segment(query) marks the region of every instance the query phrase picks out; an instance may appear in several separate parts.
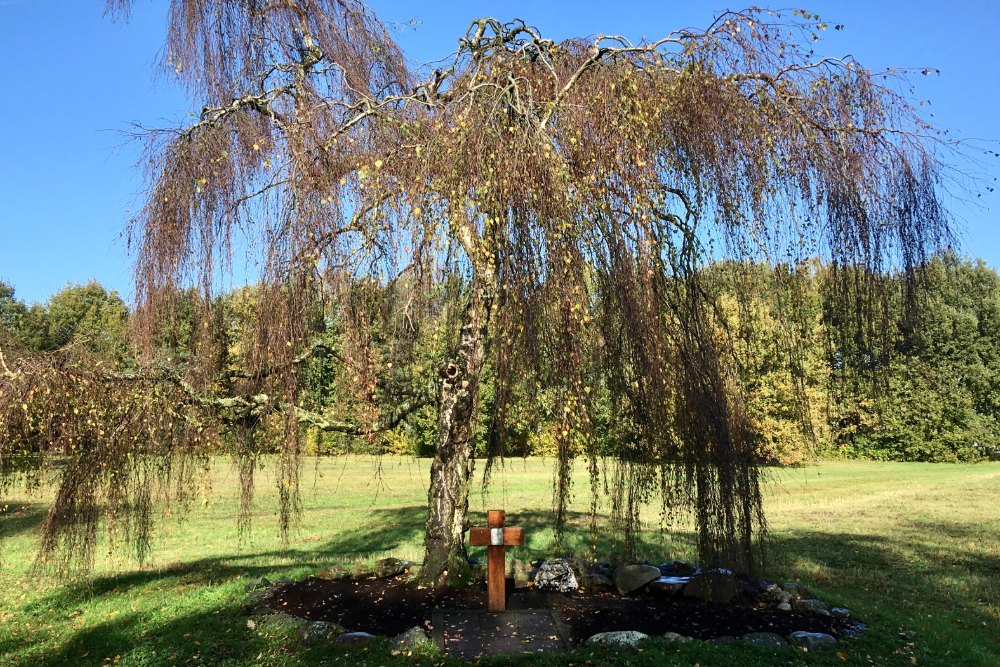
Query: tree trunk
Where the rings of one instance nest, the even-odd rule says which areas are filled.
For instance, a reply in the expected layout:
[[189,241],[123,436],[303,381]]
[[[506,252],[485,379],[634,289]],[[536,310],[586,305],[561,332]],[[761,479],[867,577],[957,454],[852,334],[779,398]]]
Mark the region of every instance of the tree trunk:
[[425,553],[421,579],[427,583],[459,582],[469,574],[469,568],[464,535],[468,527],[468,492],[474,465],[473,450],[479,382],[484,360],[491,291],[474,282],[472,293],[463,318],[458,356],[441,370],[441,391],[436,452],[431,468],[428,517],[425,536]]

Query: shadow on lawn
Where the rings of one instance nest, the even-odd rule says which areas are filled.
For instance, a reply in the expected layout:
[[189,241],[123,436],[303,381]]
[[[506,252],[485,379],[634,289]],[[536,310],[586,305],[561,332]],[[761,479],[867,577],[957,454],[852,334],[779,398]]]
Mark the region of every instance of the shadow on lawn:
[[[352,564],[379,554],[392,553],[403,545],[421,541],[426,519],[426,508],[420,505],[367,511],[369,529],[340,535],[336,540],[304,546],[296,545],[294,537],[287,549],[229,554],[175,563],[162,568],[139,569],[108,576],[100,576],[69,582],[52,595],[59,597],[59,604],[75,604],[98,596],[126,594],[131,590],[152,584],[169,582],[187,586],[215,585],[233,580],[280,576],[280,572],[307,568],[314,571],[334,564]],[[588,530],[580,530],[567,535],[559,555],[570,556],[585,556],[592,550],[603,558],[618,546],[605,534],[595,536]],[[551,518],[546,511],[528,511],[511,515],[509,522],[524,527],[529,536],[551,530]],[[542,558],[554,554],[551,545],[537,544],[529,547],[512,549],[509,557],[527,559]],[[640,542],[639,551],[644,554],[664,553],[655,537]],[[569,513],[569,525],[582,524],[590,518],[586,513]],[[39,601],[28,610],[49,608],[55,600],[47,598]],[[469,550],[471,556],[485,558],[485,548]]]
[[[76,664],[84,651],[94,662],[130,651],[157,650],[157,663],[176,651],[178,664],[198,653],[204,662],[253,662],[258,654],[281,646],[246,629],[244,582],[255,577],[315,570],[334,563],[353,562],[373,554],[385,553],[420,540],[427,513],[423,505],[368,511],[368,528],[303,548],[293,542],[289,549],[228,555],[185,562],[160,570],[139,570],[63,587],[26,609],[38,613],[79,605],[96,596],[136,595],[136,589],[150,584],[187,590],[227,583],[235,593],[229,601],[208,603],[209,607],[191,615],[163,618],[152,609],[81,628],[47,664]],[[886,627],[872,629],[871,636],[883,644],[887,656],[907,643],[898,637],[896,623],[918,626],[924,611],[933,611],[954,645],[933,647],[939,657],[947,650],[959,651],[952,661],[988,665],[976,656],[1000,651],[1000,644],[985,637],[984,628],[996,623],[988,606],[1000,592],[1000,558],[987,549],[954,551],[917,542],[863,534],[798,531],[772,535],[769,540],[770,561],[766,574],[780,580],[800,575],[804,584],[819,588],[831,604],[849,604],[862,620],[879,622]],[[508,522],[525,527],[530,547],[511,550],[512,557],[531,558],[553,555],[552,545],[531,544],[531,536],[551,530],[551,514],[543,511],[511,512]],[[599,556],[615,545],[611,538],[580,528],[568,534],[563,555],[587,555],[593,543]],[[914,525],[915,531],[945,534],[951,544],[970,546],[983,538],[982,533],[961,524]],[[652,561],[676,558],[654,532],[639,546],[642,554],[659,554]],[[675,548],[686,548],[694,538],[690,533],[676,533],[667,537]],[[570,526],[586,526],[587,514],[570,515]],[[19,531],[32,528],[26,515],[17,524]],[[971,586],[956,587],[953,581],[971,582]],[[804,573],[821,573],[814,582]],[[0,647],[0,656],[15,647]]]
[[30,637],[26,637],[17,645],[0,646],[0,663],[5,656],[12,664],[57,666],[100,665],[118,664],[121,658],[124,664],[164,665],[181,664],[218,664],[245,665],[278,662],[264,657],[284,653],[287,642],[277,642],[248,630],[242,608],[223,606],[165,618],[150,619],[148,613],[122,614],[112,619],[89,625],[74,634],[54,650],[39,651]]
[[7,502],[0,501],[0,539],[13,537],[36,529],[44,518],[48,509],[48,505],[41,503]]

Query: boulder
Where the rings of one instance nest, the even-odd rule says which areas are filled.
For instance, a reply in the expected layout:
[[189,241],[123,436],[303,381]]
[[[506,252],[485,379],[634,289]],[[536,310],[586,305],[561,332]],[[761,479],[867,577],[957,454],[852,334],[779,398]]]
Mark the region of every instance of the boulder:
[[366,632],[348,632],[343,634],[338,635],[334,640],[336,643],[350,645],[357,645],[366,644],[376,639],[376,636],[373,635]]
[[599,574],[586,574],[578,579],[579,590],[583,592],[594,593],[601,593],[614,591],[616,587],[613,581],[606,576]]
[[398,576],[404,573],[408,564],[407,562],[396,558],[389,557],[377,561],[372,570],[373,577],[382,578],[389,578]]
[[648,584],[648,588],[651,593],[666,597],[671,597],[680,594],[689,582],[691,578],[686,576],[673,576],[667,577],[661,576]]
[[586,640],[586,644],[598,644],[613,647],[634,649],[643,641],[649,638],[646,634],[636,631],[612,631],[595,634]]
[[736,577],[728,570],[710,570],[693,576],[688,584],[684,587],[683,595],[697,598],[717,604],[726,604],[732,601],[737,593]]
[[335,565],[330,567],[321,569],[315,573],[315,577],[324,580],[339,580],[351,578],[351,572],[349,568],[341,565]]
[[390,651],[411,651],[435,646],[434,642],[428,637],[423,629],[417,625],[408,630],[390,639],[389,644]]
[[631,593],[640,589],[661,576],[660,571],[657,567],[646,565],[625,565],[616,569],[614,577],[614,582],[619,592],[623,594]]
[[794,600],[791,604],[793,610],[798,613],[820,615],[830,615],[828,607],[822,600],[814,599],[800,599]]
[[282,632],[299,628],[310,622],[305,619],[281,612],[260,616],[255,622],[256,627],[264,627],[275,628]]
[[780,611],[790,612],[793,608],[789,602],[782,602],[775,607]]
[[783,582],[780,587],[787,592],[792,594],[796,598],[807,598],[811,597],[810,591],[803,585],[793,582]]
[[611,578],[614,569],[611,563],[603,561],[594,561],[592,567],[592,573],[602,575],[606,577]]
[[777,605],[783,603],[790,603],[794,597],[792,593],[787,592],[780,587],[772,583],[759,597],[759,601]]
[[766,647],[787,647],[788,643],[783,637],[775,633],[767,632],[753,632],[742,635],[741,640],[754,645]]
[[837,640],[831,635],[824,633],[801,631],[795,631],[790,634],[788,638],[795,645],[805,648],[810,649],[826,645],[835,644]]
[[841,607],[834,607],[830,609],[830,613],[834,618],[843,619],[847,619],[850,617],[850,613],[849,609]]
[[578,580],[585,575],[593,572],[593,562],[587,559],[575,558],[566,558],[567,562],[573,570],[575,575]]
[[273,588],[268,588],[260,590],[256,590],[251,593],[248,598],[250,602],[256,605],[268,601],[273,597],[275,592]]
[[307,645],[313,645],[321,642],[330,640],[344,633],[345,629],[340,624],[324,621],[313,621],[301,626],[298,632],[299,637],[302,642]]
[[692,563],[681,561],[674,561],[672,562],[663,563],[658,566],[662,576],[692,576],[700,571],[698,567]]
[[693,637],[682,635],[676,632],[668,631],[662,635],[663,639],[667,642],[674,642],[685,643],[693,641]]
[[252,581],[245,586],[245,592],[252,592],[272,587],[272,583],[265,577],[261,577]]
[[534,586],[543,590],[555,590],[561,592],[572,592],[577,590],[579,585],[573,569],[566,559],[552,559],[544,562],[540,565],[534,579]]
[[508,565],[507,577],[513,578],[516,588],[524,588],[533,586],[536,570],[529,562],[518,559],[512,559]]

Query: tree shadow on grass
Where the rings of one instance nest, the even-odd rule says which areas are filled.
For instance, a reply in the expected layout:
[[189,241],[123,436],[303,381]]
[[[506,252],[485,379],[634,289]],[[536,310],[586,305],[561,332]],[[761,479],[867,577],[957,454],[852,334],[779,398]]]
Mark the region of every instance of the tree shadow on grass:
[[[970,549],[981,540],[985,532],[961,523],[914,523],[914,539],[867,534],[808,531],[772,535],[769,541],[771,557],[766,574],[780,580],[797,579],[832,605],[849,606],[854,616],[872,625],[865,636],[884,650],[886,656],[903,665],[913,657],[912,664],[971,665],[993,666],[1000,651],[1000,642],[995,632],[1000,601],[1000,555],[988,549]],[[923,542],[918,536],[946,535],[944,544],[929,537]]]
[[[157,583],[191,586],[214,585],[239,579],[249,580],[263,576],[275,577],[287,572],[313,571],[336,564],[352,564],[395,552],[402,546],[421,541],[426,521],[427,509],[422,505],[367,511],[369,529],[342,533],[334,540],[312,543],[307,546],[292,541],[285,549],[228,554],[179,562],[160,568],[136,569],[115,574],[81,578],[70,581],[55,593],[65,603],[73,603],[100,596],[125,594],[134,589]],[[594,535],[588,529],[568,532],[560,549],[544,541],[531,543],[531,535],[551,534],[553,520],[545,511],[526,511],[512,514],[510,524],[524,527],[529,537],[529,546],[510,549],[509,557],[527,560],[556,556],[587,556],[592,552],[603,559],[616,548],[615,540],[606,533]],[[668,559],[657,534],[651,534],[639,542],[639,552],[650,555],[660,554],[660,561]],[[576,512],[568,515],[569,525],[582,525],[589,521],[589,514]],[[470,556],[485,558],[485,548],[470,550]],[[53,601],[47,598],[36,603],[41,608],[49,607]]]
[[47,514],[48,507],[45,503],[5,502],[0,500],[0,539],[12,538],[36,529]]
[[[134,652],[141,662],[165,665],[172,649],[181,663],[198,653],[209,664],[246,664],[283,647],[282,642],[260,636],[246,629],[248,599],[242,585],[256,577],[305,576],[326,565],[355,562],[420,540],[425,523],[426,507],[415,506],[367,511],[366,529],[339,535],[335,540],[304,545],[293,543],[288,549],[226,555],[188,561],[158,570],[136,570],[67,585],[24,608],[30,614],[43,614],[77,605],[85,608],[93,598],[149,599],[150,609],[83,627],[41,664],[74,664]],[[847,604],[860,619],[875,624],[864,640],[864,650],[893,662],[914,642],[922,663],[952,664],[989,665],[989,656],[1000,654],[1000,644],[986,633],[996,623],[995,608],[1000,578],[1000,556],[988,548],[950,550],[904,538],[842,532],[798,531],[771,535],[769,542],[770,563],[764,573],[776,579],[798,578],[832,604]],[[510,550],[510,557],[527,559],[561,555],[605,555],[615,546],[612,537],[587,530],[587,513],[571,513],[564,548],[558,551],[543,536],[551,533],[551,514],[541,510],[510,512],[509,524],[525,527],[529,546]],[[681,531],[663,536],[659,533],[645,533],[638,547],[654,561],[675,558],[670,548],[687,549],[694,535]],[[944,545],[970,545],[982,538],[982,532],[961,524],[913,524],[913,535],[942,535]],[[197,595],[208,587],[226,585],[225,596],[212,595],[196,613],[169,616],[192,604],[168,603],[168,609],[152,609],[163,604],[163,591],[142,591],[145,586],[181,591],[176,596]],[[21,635],[0,646],[0,656],[16,657],[30,650],[30,637]],[[919,631],[928,612],[934,615],[937,634],[902,638],[900,629]],[[956,588],[954,581],[966,582],[970,585]],[[486,518],[473,515],[474,525]],[[26,518],[20,530],[31,529]]]
[[369,648],[331,646],[310,647],[299,644],[294,628],[266,627],[252,630],[247,624],[248,617],[239,606],[221,606],[151,620],[149,613],[122,614],[82,629],[56,648],[39,646],[31,636],[0,646],[0,662],[13,665],[64,666],[123,664],[154,665],[175,665],[192,664],[237,666],[267,664],[293,665],[336,662],[359,664]]

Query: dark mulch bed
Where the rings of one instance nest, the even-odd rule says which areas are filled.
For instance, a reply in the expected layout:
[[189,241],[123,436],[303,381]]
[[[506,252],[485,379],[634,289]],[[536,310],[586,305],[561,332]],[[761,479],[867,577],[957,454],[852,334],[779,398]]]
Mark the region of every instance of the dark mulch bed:
[[[572,641],[578,644],[597,632],[634,629],[654,637],[670,631],[704,640],[727,635],[738,637],[749,632],[772,632],[785,636],[797,630],[827,633],[839,637],[856,634],[857,622],[739,605],[713,606],[687,598],[665,599],[644,594],[630,597],[607,594],[565,594],[528,588],[513,590],[512,582],[508,582],[508,609],[553,609],[559,612],[569,629]],[[340,623],[349,630],[391,636],[415,626],[429,627],[433,608],[483,609],[486,598],[485,586],[456,589],[419,588],[400,579],[325,580],[310,578],[278,589],[269,604],[272,610],[306,618]]]

